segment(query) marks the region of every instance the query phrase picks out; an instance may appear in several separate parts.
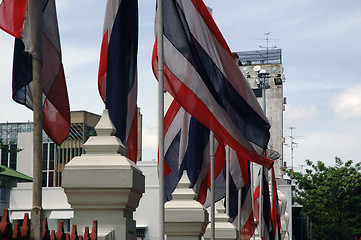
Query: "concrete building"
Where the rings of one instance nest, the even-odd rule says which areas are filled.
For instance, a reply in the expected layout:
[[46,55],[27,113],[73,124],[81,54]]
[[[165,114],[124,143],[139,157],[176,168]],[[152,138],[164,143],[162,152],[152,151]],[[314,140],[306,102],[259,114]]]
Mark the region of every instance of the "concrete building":
[[[66,163],[76,156],[80,156],[83,151],[83,145],[89,137],[96,134],[94,130],[95,125],[97,124],[100,118],[99,115],[84,111],[71,111],[71,125],[69,134],[67,138],[60,146],[56,146],[53,142],[43,143],[43,187],[61,186],[62,171]],[[45,178],[49,179],[47,183],[45,182]],[[55,165],[52,163],[55,162]],[[51,172],[54,171],[54,174]],[[51,182],[55,182],[52,184]]]
[[283,174],[280,168],[284,165],[283,152],[283,146],[284,142],[283,131],[283,112],[285,108],[286,101],[283,95],[283,85],[285,77],[283,73],[282,60],[282,53],[281,49],[273,49],[271,50],[261,50],[253,51],[235,52],[234,55],[241,70],[248,81],[254,93],[265,112],[268,119],[271,125],[271,137],[268,146],[268,157],[275,160],[275,172],[276,178],[282,178]]
[[[283,134],[283,113],[285,110],[286,99],[283,94],[283,87],[285,80],[285,76],[283,72],[282,59],[282,49],[269,49],[267,50],[262,50],[238,52],[234,53],[237,63],[252,89],[260,104],[264,110],[271,125],[270,131],[271,135],[267,153],[268,157],[275,161],[275,175],[278,187],[278,189],[287,197],[287,204],[286,211],[289,215],[290,219],[289,218],[288,232],[292,234],[292,189],[289,181],[282,178],[284,174],[282,168],[287,166],[283,156],[283,148],[285,141]],[[258,167],[254,167],[254,174],[257,174]]]
[[10,193],[12,188],[16,187],[19,182],[32,182],[32,178],[26,175],[12,169],[4,166],[0,166],[0,211],[2,212],[4,208],[9,208],[10,200]]

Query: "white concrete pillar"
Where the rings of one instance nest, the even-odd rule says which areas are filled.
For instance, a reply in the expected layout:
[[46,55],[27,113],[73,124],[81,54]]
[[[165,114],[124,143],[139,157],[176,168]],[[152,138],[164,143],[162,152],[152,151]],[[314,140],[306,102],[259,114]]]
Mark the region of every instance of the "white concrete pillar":
[[[215,215],[215,239],[220,240],[224,240],[237,239],[238,233],[237,229],[233,226],[233,224],[229,222],[229,217],[226,213],[226,209],[223,205],[223,201],[219,201],[217,204],[217,212]],[[209,224],[204,235],[204,240],[210,240],[211,238],[211,227]]]
[[[67,196],[69,203],[74,210],[74,217],[71,221],[71,224],[77,224],[78,229],[83,229],[87,226],[90,226],[93,220],[98,220],[98,237],[109,236],[105,239],[120,240],[135,239],[136,235],[136,225],[133,219],[133,213],[138,206],[140,199],[145,188],[145,181],[144,176],[135,164],[124,156],[125,152],[124,146],[118,138],[114,136],[115,130],[106,109],[95,129],[98,135],[90,137],[84,145],[85,152],[80,157],[76,157],[69,162],[63,170],[62,185]],[[112,238],[108,238],[111,234]]]
[[185,171],[176,189],[172,195],[173,196],[173,200],[165,204],[165,235],[167,235],[167,240],[200,240],[203,234],[208,223],[208,213],[200,203],[194,200],[196,195],[190,187],[189,189],[190,183],[186,173]]

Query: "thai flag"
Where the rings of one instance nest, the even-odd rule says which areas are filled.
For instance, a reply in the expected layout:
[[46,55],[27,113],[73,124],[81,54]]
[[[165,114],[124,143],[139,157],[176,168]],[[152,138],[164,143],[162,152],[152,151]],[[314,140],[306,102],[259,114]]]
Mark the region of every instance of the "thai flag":
[[[209,145],[209,130],[195,119],[182,108],[179,103],[173,100],[165,116],[164,121],[165,164],[165,201],[171,200],[171,195],[175,189],[182,174],[183,170],[186,170],[193,189],[197,194],[197,200],[207,207],[211,204],[209,200],[210,176]],[[219,138],[215,143],[216,152],[215,155],[215,194],[216,202],[225,196],[225,177],[224,173],[225,159],[224,145]]]
[[[238,210],[238,204],[239,192],[237,189],[236,184],[237,180],[242,182],[241,193],[241,213],[240,240],[249,240],[253,236],[255,228],[254,223],[254,218],[253,214],[251,186],[250,175],[250,161],[240,161],[246,163],[246,166],[242,168],[241,172],[243,174],[241,177],[231,173],[232,178],[230,180],[230,184],[229,188],[230,194],[229,204],[230,208],[229,210],[230,220],[237,228],[238,226],[239,219]],[[232,167],[232,163],[234,160],[239,161],[237,156],[235,152],[231,149],[230,160],[230,171],[236,167]]]
[[[257,100],[235,61],[233,56],[227,44],[212,18],[207,8],[201,0],[168,0],[163,2],[164,35],[156,37],[164,37],[164,74],[165,88],[187,112],[222,139],[225,143],[242,155],[242,159],[247,159],[266,166],[270,168],[273,162],[261,156],[268,143],[270,135],[269,131],[270,125]],[[156,42],[153,53],[153,71],[158,68],[158,58],[156,48]]]
[[138,141],[137,136],[137,62],[138,40],[138,4],[137,0],[108,0],[106,10],[104,23],[103,38],[101,48],[100,60],[98,76],[98,86],[100,95],[109,111],[110,117],[117,131],[115,135],[119,138],[126,147],[127,151],[127,157],[136,163],[137,159],[137,145]]
[[275,238],[275,240],[281,240],[281,233],[280,228],[281,230],[280,211],[278,199],[277,186],[277,185],[275,177],[274,167],[272,167],[272,193],[273,191],[272,198],[272,220]]
[[[70,112],[64,72],[61,57],[61,50],[56,11],[54,0],[42,0],[42,24],[39,28],[33,19],[37,16],[32,16],[28,10],[29,8],[28,0],[3,0],[0,5],[0,28],[15,37],[12,89],[14,101],[24,105],[30,109],[33,109],[33,77],[32,60],[34,56],[42,61],[42,80],[43,102],[43,127],[46,133],[55,143],[59,145],[65,140],[68,135],[70,127]],[[41,31],[42,41],[34,39],[34,33]]]
[[[261,176],[261,168],[256,181],[256,187],[254,193],[254,211],[255,217],[259,225],[260,213],[261,210],[261,230],[262,228],[261,237],[264,240],[275,240],[275,235],[273,229],[270,196],[268,184],[268,170],[263,166],[263,176]],[[262,196],[262,203],[263,207],[264,208],[260,209],[261,203],[261,194]],[[262,183],[262,193],[260,192]]]

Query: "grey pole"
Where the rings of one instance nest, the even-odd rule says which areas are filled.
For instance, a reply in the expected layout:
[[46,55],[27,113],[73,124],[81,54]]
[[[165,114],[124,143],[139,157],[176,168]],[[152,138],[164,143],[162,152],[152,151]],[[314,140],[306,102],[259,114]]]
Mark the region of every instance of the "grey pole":
[[34,125],[33,132],[33,198],[31,216],[31,240],[42,239],[42,130],[43,126],[42,121],[42,83],[41,74],[42,64],[40,60],[34,57],[33,60],[33,77],[34,87],[33,110]]
[[229,191],[230,175],[230,147],[227,145],[225,149],[226,149],[226,213],[229,217],[229,193],[230,195]]
[[[33,240],[37,240],[42,239],[42,134],[43,122],[42,105],[42,68],[41,55],[40,56],[33,56],[33,120],[34,124],[33,131],[33,194],[31,216],[30,239]],[[37,47],[41,54],[42,42],[41,44],[42,24],[42,11],[41,1],[33,0],[29,0],[28,5],[28,10],[32,20],[33,20],[31,27],[32,40]]]
[[160,239],[164,240],[164,222],[165,218],[164,209],[164,59],[163,36],[163,18],[162,9],[163,11],[162,2],[164,0],[157,0],[158,8],[157,13],[158,22],[157,20],[158,44],[158,105],[158,136],[159,158],[159,167],[158,171],[159,175],[159,234]]
[[211,130],[210,133],[209,139],[210,143],[210,153],[211,173],[211,217],[211,240],[215,240],[215,165],[214,161],[215,162],[214,138],[214,134]]
[[238,191],[239,194],[238,199],[238,220],[237,224],[239,233],[239,239],[241,239],[242,222],[242,189],[241,189],[239,190]]

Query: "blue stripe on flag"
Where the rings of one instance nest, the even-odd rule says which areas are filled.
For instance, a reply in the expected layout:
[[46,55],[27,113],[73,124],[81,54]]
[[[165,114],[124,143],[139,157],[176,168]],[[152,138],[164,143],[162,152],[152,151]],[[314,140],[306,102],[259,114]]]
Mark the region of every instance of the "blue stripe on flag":
[[165,178],[165,201],[170,201],[172,198],[172,194],[176,187],[182,174],[182,169],[180,169],[178,164],[180,145],[180,140],[181,130],[180,130],[175,137],[166,152],[164,158],[167,163],[168,164],[172,171]]
[[32,110],[32,100],[30,105],[27,99],[33,96],[27,96],[27,85],[32,82],[32,57],[29,52],[25,52],[25,46],[22,40],[15,38],[14,56],[13,71],[13,79],[12,84],[13,100],[18,103],[26,106]]
[[209,130],[202,124],[194,118],[192,117],[190,121],[189,132],[188,146],[186,155],[185,160],[187,165],[187,169],[188,177],[193,187],[197,180],[202,169],[204,154],[205,149],[208,144],[209,140]]
[[260,147],[265,148],[268,142],[270,136],[269,131],[269,124],[260,117],[255,111],[231,85],[207,53],[197,41],[188,27],[183,11],[176,1],[163,1],[163,11],[164,17],[167,21],[164,22],[164,35],[172,44],[189,62],[193,66],[216,101],[228,114],[232,121],[247,140],[254,143]]
[[128,96],[132,89],[136,84],[137,59],[138,37],[138,4],[136,0],[122,0],[117,13],[111,33],[108,50],[107,61],[106,99],[106,107],[109,111],[110,117],[117,131],[116,135],[123,143],[126,147],[126,140],[127,128],[132,127],[127,125],[127,118],[128,112],[132,110],[129,109]]

